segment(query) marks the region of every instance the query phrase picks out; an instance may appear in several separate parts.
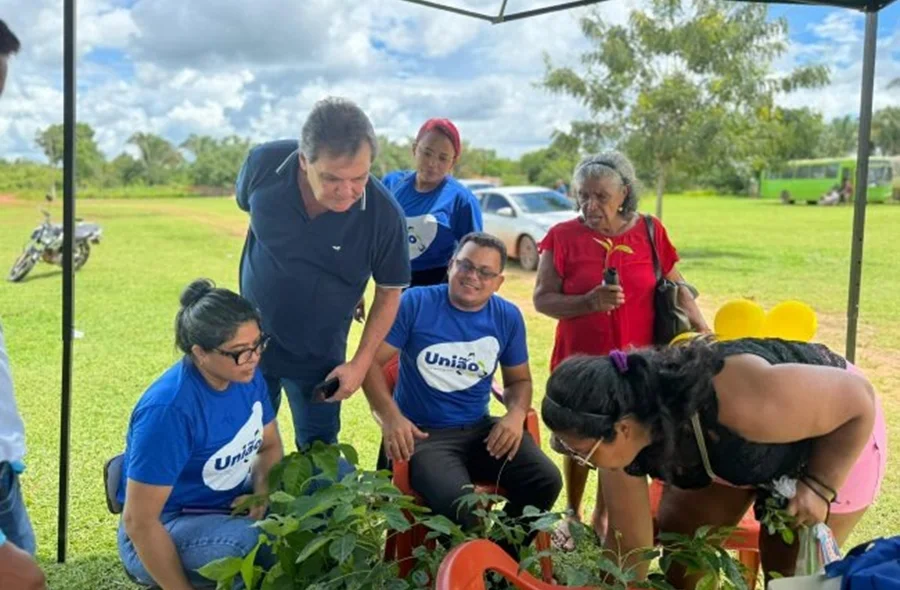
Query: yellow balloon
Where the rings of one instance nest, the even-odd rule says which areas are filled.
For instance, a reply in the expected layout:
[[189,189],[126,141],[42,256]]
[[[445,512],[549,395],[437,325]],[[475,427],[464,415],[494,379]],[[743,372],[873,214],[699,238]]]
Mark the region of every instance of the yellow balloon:
[[717,311],[714,321],[714,331],[718,339],[723,341],[749,337],[760,337],[766,314],[762,307],[758,303],[744,299],[728,301]]
[[684,332],[674,337],[669,344],[671,346],[681,343],[686,343],[701,335],[697,332]]
[[799,301],[791,300],[780,303],[771,309],[766,315],[763,325],[762,333],[765,338],[778,338],[791,341],[808,342],[814,338],[817,330],[817,317],[815,311],[808,305]]

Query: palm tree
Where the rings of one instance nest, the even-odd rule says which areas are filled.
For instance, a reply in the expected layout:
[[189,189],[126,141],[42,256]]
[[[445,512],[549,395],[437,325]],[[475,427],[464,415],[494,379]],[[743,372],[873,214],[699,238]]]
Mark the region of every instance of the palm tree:
[[139,162],[141,163],[144,178],[149,185],[164,184],[168,180],[172,173],[183,161],[182,154],[165,139],[152,133],[136,132],[129,138],[128,143],[137,147],[140,152]]

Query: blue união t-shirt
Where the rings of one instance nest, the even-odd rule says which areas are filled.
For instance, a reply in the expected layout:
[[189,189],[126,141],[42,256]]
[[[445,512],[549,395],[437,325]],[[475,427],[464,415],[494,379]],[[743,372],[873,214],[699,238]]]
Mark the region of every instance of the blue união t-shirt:
[[150,485],[174,487],[163,510],[174,511],[184,508],[228,508],[236,497],[248,492],[251,467],[263,440],[263,428],[275,418],[262,373],[258,369],[252,381],[247,384],[232,382],[224,392],[212,389],[190,360],[183,359],[170,368],[151,385],[139,400],[132,414],[127,434],[123,473],[117,496],[124,503],[127,479]]
[[490,399],[492,378],[498,366],[515,367],[528,361],[525,325],[522,314],[515,305],[494,294],[480,311],[463,311],[453,306],[449,299],[448,284],[408,289],[402,296],[399,312],[386,341],[400,350],[399,374],[394,397],[403,415],[420,427],[441,428],[471,425],[489,415],[488,407]]
[[385,185],[394,195],[403,210],[406,217],[411,267],[412,271],[422,271],[447,266],[460,239],[468,233],[483,230],[482,213],[477,199],[471,191],[449,175],[432,191],[421,193],[415,189],[416,173],[406,173],[391,173],[385,177]]

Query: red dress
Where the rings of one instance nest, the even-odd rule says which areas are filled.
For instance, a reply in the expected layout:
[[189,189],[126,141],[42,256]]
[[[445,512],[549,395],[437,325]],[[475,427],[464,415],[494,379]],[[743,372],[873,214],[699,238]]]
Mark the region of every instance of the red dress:
[[[639,219],[632,228],[618,236],[610,236],[614,246],[621,244],[629,246],[635,253],[615,252],[610,258],[610,266],[617,269],[625,298],[624,305],[610,313],[598,312],[559,320],[550,365],[551,371],[564,359],[574,354],[606,355],[612,350],[647,346],[653,343],[654,298],[655,278],[651,246],[643,219]],[[606,250],[598,241],[608,237],[586,227],[579,218],[553,226],[539,245],[539,251],[552,252],[554,266],[562,281],[562,293],[568,295],[584,294],[602,283],[605,268]],[[679,259],[663,225],[654,218],[656,244],[663,274],[667,276]]]

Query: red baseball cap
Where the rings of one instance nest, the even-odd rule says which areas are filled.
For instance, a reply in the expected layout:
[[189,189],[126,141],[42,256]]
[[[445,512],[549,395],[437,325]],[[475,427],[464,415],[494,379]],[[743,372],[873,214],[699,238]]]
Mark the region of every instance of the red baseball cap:
[[444,118],[431,118],[422,125],[416,137],[417,143],[428,131],[438,131],[447,137],[450,141],[454,149],[456,157],[459,157],[461,150],[461,141],[459,132],[455,125],[448,119]]

